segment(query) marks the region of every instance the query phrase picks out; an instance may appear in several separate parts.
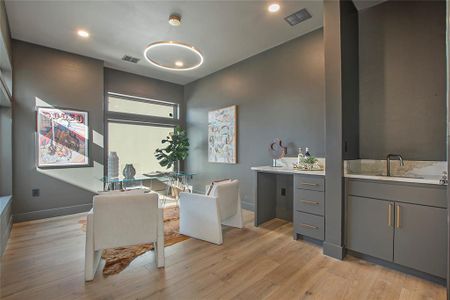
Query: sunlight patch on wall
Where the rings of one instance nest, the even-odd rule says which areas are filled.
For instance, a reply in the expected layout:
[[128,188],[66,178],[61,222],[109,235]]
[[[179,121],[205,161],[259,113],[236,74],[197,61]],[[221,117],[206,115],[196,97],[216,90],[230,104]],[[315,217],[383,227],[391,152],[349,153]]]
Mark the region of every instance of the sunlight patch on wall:
[[[92,166],[84,167],[61,167],[52,169],[48,168],[49,169],[36,168],[38,172],[77,187],[94,193],[103,190],[103,184],[102,180],[104,169],[103,164],[95,162],[93,157],[89,157],[92,162]],[[93,143],[103,148],[103,135],[93,130],[91,139]],[[35,97],[35,103],[36,107],[44,107],[53,108],[53,106],[38,97]],[[56,149],[59,144],[55,140],[53,143]],[[78,154],[74,149],[71,154]],[[57,124],[63,128],[64,128],[64,124]],[[89,151],[91,156],[93,151]],[[65,148],[61,146],[60,148]]]
[[41,99],[37,97],[35,97],[35,105],[36,107],[40,106],[47,107],[54,107]]
[[102,148],[104,147],[104,142],[103,135],[94,130],[92,130],[92,142],[98,146]]
[[72,168],[48,169],[41,169],[37,168],[37,171],[41,173],[56,179],[91,192],[96,193],[103,190],[103,184],[102,180],[103,172],[103,164],[100,164],[94,161],[94,167]]

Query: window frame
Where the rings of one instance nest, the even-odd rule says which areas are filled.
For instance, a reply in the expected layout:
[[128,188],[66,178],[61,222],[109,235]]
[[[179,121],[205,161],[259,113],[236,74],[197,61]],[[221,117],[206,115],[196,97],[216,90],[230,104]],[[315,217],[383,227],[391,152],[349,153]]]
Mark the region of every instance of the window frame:
[[[181,126],[180,113],[180,105],[177,103],[157,100],[127,95],[111,92],[106,92],[104,102],[104,155],[104,177],[106,178],[107,174],[109,147],[109,122],[136,125],[141,125],[157,127],[169,127],[174,128],[177,126]],[[118,98],[122,98],[127,100],[157,104],[170,106],[174,106],[174,111],[173,118],[167,117],[161,117],[128,113],[109,111],[108,105],[110,96]],[[178,171],[176,166],[175,166],[173,170]]]
[[[141,120],[145,120],[149,122],[154,122],[159,123],[163,120],[170,123],[177,123],[179,120],[179,104],[166,101],[157,100],[140,97],[125,95],[117,93],[108,92],[106,96],[105,106],[105,110],[108,116],[113,118],[134,120],[138,119]],[[109,97],[119,98],[127,101],[131,101],[143,103],[147,103],[159,105],[164,106],[168,106],[173,108],[173,118],[139,114],[110,111],[109,108]],[[170,122],[174,120],[176,122]]]

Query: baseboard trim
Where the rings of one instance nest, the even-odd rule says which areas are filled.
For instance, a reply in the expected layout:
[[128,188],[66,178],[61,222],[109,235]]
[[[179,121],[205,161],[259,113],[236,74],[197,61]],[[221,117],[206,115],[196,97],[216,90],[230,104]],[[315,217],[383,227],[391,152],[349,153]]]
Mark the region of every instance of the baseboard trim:
[[35,220],[48,218],[67,215],[80,213],[87,212],[92,208],[92,204],[81,204],[83,205],[70,206],[44,210],[35,211],[31,212],[15,214],[13,216],[13,222],[16,223]]
[[255,205],[254,203],[246,202],[242,201],[241,204],[243,209],[249,210],[254,212],[255,210]]
[[446,286],[446,279],[433,275],[416,270],[403,266],[396,264],[397,263],[387,261],[354,251],[350,250],[347,250],[347,254],[356,258],[365,260],[372,263],[398,271],[430,281],[441,285]]
[[323,246],[323,254],[340,260],[344,260],[343,259],[345,255],[345,250],[343,246],[338,245],[324,241]]

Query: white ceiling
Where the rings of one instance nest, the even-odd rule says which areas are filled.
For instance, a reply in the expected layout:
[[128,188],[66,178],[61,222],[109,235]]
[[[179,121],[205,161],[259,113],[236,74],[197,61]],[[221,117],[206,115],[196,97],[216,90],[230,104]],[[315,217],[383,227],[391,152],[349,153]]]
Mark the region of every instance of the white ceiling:
[[[28,1],[6,0],[6,7],[13,38],[95,58],[104,60],[106,66],[151,77],[182,84],[188,83],[268,49],[321,27],[323,22],[322,12],[323,6],[322,0],[304,1],[281,1],[281,11],[275,14],[269,14],[266,9],[268,1],[220,1],[216,0],[200,1],[38,1]],[[204,64],[196,70],[182,72],[162,70],[150,65],[143,57],[144,48],[149,44],[160,40],[175,40],[193,45],[202,52],[205,58]],[[313,17],[293,27],[289,26],[283,18],[288,15],[306,7]],[[168,24],[168,16],[174,12],[182,15],[182,25],[174,28]],[[84,40],[75,35],[78,28],[87,29],[91,34],[90,39]],[[137,65],[120,60],[124,54],[142,58]]]

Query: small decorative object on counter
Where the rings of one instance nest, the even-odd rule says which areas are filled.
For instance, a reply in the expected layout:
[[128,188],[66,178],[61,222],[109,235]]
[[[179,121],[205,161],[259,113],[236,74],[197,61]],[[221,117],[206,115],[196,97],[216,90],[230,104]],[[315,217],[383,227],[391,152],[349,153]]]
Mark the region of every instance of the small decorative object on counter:
[[117,154],[117,152],[111,151],[108,156],[108,178],[112,179],[113,178],[118,178],[119,176],[119,158]]
[[309,155],[311,156],[306,157],[306,155],[298,166],[299,169],[304,170],[312,171],[317,170],[321,170],[321,168],[319,164],[318,163],[318,159],[313,156]]
[[299,147],[298,163],[294,164],[294,169],[304,170],[309,171],[321,171],[322,169],[317,158],[311,155],[309,151],[309,148],[307,146],[304,156],[301,152]]
[[302,148],[298,148],[298,157],[297,164],[300,164],[302,160],[304,157],[303,151]]
[[448,174],[445,170],[442,174],[442,176],[440,180],[440,184],[443,185],[447,185],[448,183]]
[[309,150],[309,149],[310,148],[306,147],[305,155],[304,156],[306,157],[310,157],[311,156]]
[[123,170],[123,175],[125,179],[133,179],[136,174],[136,171],[133,165],[131,164],[126,164],[124,169]]
[[272,166],[274,167],[278,167],[277,161],[285,156],[287,152],[287,147],[283,146],[281,139],[277,138],[273,140],[273,141],[270,145],[269,150],[271,154],[273,159],[273,163]]

